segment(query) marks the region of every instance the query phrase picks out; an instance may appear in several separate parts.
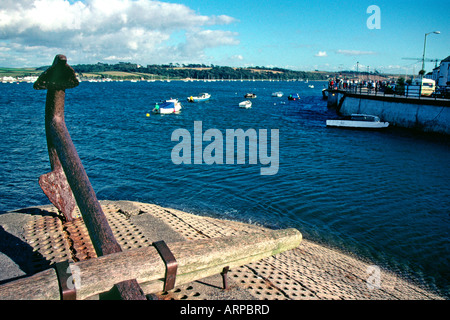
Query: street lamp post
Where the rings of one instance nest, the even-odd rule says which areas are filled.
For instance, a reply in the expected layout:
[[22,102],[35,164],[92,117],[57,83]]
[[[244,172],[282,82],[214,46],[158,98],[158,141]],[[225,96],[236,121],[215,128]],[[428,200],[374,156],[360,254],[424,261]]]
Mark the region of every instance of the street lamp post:
[[359,81],[359,60],[357,63],[357,73],[358,83]]
[[426,42],[426,39],[428,35],[433,33],[436,34],[440,34],[440,31],[432,31],[434,32],[425,33],[424,42],[423,56],[422,61],[422,67],[421,72],[423,73],[422,76],[423,77],[425,73],[424,65],[425,61]]

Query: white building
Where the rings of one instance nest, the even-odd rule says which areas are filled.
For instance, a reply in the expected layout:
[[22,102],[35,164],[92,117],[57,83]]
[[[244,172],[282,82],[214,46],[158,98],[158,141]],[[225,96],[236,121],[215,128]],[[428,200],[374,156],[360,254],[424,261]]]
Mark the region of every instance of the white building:
[[436,80],[436,85],[440,87],[450,86],[450,60],[450,56],[449,56],[440,62],[439,71],[438,76]]
[[440,68],[439,66],[435,68],[434,68],[432,72],[427,73],[425,77],[426,78],[430,79],[435,80],[436,84],[438,83],[439,73]]
[[12,82],[16,81],[17,79],[13,77],[9,76],[4,76],[3,78],[2,76],[2,81],[3,83]]

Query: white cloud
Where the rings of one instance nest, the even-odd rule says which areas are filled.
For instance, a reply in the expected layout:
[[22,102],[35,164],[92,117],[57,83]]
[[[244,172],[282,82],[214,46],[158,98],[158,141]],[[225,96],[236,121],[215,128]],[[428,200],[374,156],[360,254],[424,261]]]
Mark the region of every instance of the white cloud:
[[[133,62],[152,63],[171,62],[170,59],[180,57],[187,59],[203,55],[205,49],[226,45],[238,45],[238,34],[222,30],[207,30],[209,26],[225,25],[235,22],[234,18],[225,15],[209,16],[201,15],[184,5],[148,0],[79,0],[72,1],[63,0],[1,0],[0,15],[0,49],[5,53],[5,46],[12,48],[10,56],[3,54],[0,58],[0,65],[13,64],[17,57],[24,58],[23,53],[27,51],[30,56],[25,58],[40,65],[51,63],[54,55],[61,53],[67,55],[70,63],[85,63],[101,61],[107,58],[113,61],[113,57],[132,57],[138,60]],[[177,43],[170,43],[171,37],[181,32],[185,34],[184,41]],[[37,48],[34,50],[25,50],[27,48]]]
[[108,56],[110,57],[105,57],[104,60],[107,61],[126,61],[132,59],[132,57],[130,56],[124,57],[112,56]]
[[368,55],[373,55],[378,53],[371,51],[349,50],[342,50],[340,49],[336,51],[337,54],[341,54],[351,56]]
[[327,57],[327,55],[326,51],[320,51],[316,54],[314,55],[317,57]]
[[215,47],[225,45],[236,45],[240,43],[236,38],[237,34],[229,31],[211,30],[203,30],[201,31],[195,32],[187,34],[185,48],[189,48],[189,50],[202,50],[206,47]]
[[210,23],[213,24],[219,24],[217,25],[224,24],[230,24],[236,22],[237,20],[229,16],[223,15],[221,15],[217,17],[214,16],[210,18]]

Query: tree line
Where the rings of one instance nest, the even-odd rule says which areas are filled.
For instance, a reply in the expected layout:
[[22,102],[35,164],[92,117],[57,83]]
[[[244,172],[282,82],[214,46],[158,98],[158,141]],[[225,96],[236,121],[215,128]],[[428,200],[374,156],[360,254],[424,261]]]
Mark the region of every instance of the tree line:
[[[222,80],[234,79],[277,80],[305,79],[314,80],[326,80],[334,75],[326,72],[295,71],[281,68],[252,67],[244,68],[234,68],[226,66],[222,66],[198,64],[178,64],[152,65],[142,66],[137,64],[126,62],[120,62],[116,64],[99,63],[95,64],[80,64],[72,66],[75,71],[81,75],[85,73],[96,73],[101,75],[102,72],[110,72],[115,71],[139,74],[139,78],[150,79],[156,77],[176,79],[184,79],[188,78],[201,80],[206,79],[215,79]],[[49,67],[42,67],[38,69],[46,70]]]

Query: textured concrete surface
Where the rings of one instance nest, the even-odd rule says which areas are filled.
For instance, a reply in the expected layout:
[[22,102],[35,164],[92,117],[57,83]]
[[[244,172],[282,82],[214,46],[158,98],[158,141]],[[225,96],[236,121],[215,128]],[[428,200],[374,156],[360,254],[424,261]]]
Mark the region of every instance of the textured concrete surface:
[[[333,250],[304,239],[298,248],[231,270],[228,274],[229,290],[222,290],[222,276],[216,275],[181,286],[176,286],[173,290],[151,294],[148,298],[157,299],[196,300],[329,300],[426,300],[443,298],[411,283],[388,271],[380,269],[379,277],[374,273],[368,273],[370,264],[344,253]],[[57,211],[52,205],[33,208],[27,208],[0,215],[0,283],[7,282],[16,277],[33,274],[49,267],[54,263],[65,260],[74,261],[96,257],[83,223],[63,224]],[[155,241],[164,240],[168,245],[172,242],[246,234],[253,232],[263,232],[267,229],[254,225],[199,216],[177,210],[144,203],[125,201],[101,201],[103,210],[114,233],[123,250],[149,246]],[[78,238],[75,244],[69,239]]]

